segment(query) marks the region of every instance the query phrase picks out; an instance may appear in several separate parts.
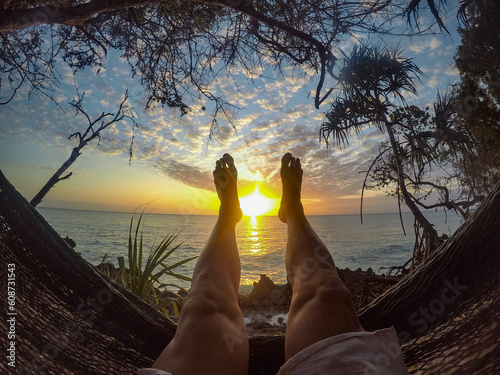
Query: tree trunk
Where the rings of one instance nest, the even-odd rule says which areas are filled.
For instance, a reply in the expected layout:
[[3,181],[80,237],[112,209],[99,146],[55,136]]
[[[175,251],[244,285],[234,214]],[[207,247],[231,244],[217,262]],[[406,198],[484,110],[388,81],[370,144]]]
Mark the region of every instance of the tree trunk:
[[[422,213],[410,196],[406,187],[402,163],[398,148],[398,144],[395,138],[392,126],[384,115],[384,121],[396,162],[398,177],[398,184],[405,203],[413,214],[416,223],[415,228],[415,241],[414,250],[411,267],[411,271],[417,266],[427,259],[429,255],[433,253],[437,249],[439,245],[438,233],[433,226]],[[422,236],[418,235],[422,227]]]
[[74,162],[81,154],[79,151],[82,147],[75,147],[72,151],[71,155],[66,161],[54,174],[29,203],[34,207],[35,207],[42,201],[45,196],[56,183],[68,178],[73,174],[71,173],[61,178],[61,176]]

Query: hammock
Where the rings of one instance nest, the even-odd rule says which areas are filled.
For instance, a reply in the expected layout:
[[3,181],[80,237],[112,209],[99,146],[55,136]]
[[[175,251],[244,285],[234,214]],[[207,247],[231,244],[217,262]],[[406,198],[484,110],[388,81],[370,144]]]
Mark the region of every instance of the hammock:
[[[0,245],[4,286],[0,290],[1,301],[9,301],[6,285],[10,274],[15,273],[15,301],[11,293],[10,300],[15,302],[11,310],[4,309],[0,325],[2,332],[15,333],[15,338],[8,340],[0,362],[0,373],[14,373],[4,355],[15,354],[16,373],[26,374],[135,374],[136,368],[150,366],[175,333],[176,326],[163,315],[126,290],[103,275],[71,249],[47,223],[10,184],[0,171]],[[412,374],[500,374],[499,335],[500,296],[498,275],[500,252],[500,182],[475,214],[422,266],[410,274],[360,313],[361,322],[368,331],[394,325],[401,337],[406,362]],[[275,374],[284,360],[284,336],[250,337],[250,374]]]

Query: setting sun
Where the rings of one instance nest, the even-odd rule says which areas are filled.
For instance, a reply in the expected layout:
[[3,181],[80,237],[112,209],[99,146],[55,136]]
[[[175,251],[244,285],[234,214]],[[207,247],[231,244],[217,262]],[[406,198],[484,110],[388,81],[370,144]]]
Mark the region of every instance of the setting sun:
[[254,191],[250,194],[240,198],[240,203],[241,209],[244,215],[252,217],[264,215],[269,213],[274,207],[274,200],[266,197],[259,192],[259,185],[257,184]]

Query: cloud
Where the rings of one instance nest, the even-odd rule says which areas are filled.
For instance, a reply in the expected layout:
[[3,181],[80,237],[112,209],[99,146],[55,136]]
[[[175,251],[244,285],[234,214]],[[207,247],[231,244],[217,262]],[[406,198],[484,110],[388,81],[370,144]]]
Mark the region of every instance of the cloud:
[[411,44],[410,49],[413,52],[418,54],[424,52],[433,51],[439,48],[442,44],[442,43],[439,39],[435,37],[431,37],[431,38],[423,40],[420,40],[419,42]]
[[428,80],[427,85],[429,87],[434,88],[438,86],[438,81],[437,77],[432,77]]
[[[334,205],[333,197],[342,197],[344,202],[358,196],[364,176],[359,170],[366,170],[378,152],[378,145],[386,136],[374,128],[366,130],[360,138],[353,138],[346,149],[340,150],[333,145],[328,148],[319,139],[319,130],[328,106],[326,101],[320,110],[315,109],[310,92],[314,93],[318,77],[311,71],[305,71],[299,67],[284,67],[281,74],[275,70],[257,68],[250,74],[239,65],[231,73],[213,82],[210,88],[217,95],[225,98],[241,109],[228,109],[229,119],[219,117],[214,142],[208,142],[215,103],[199,98],[191,98],[192,112],[182,116],[174,109],[157,106],[144,111],[146,99],[137,78],[130,79],[130,69],[125,61],[118,56],[110,56],[110,65],[97,76],[84,72],[76,79],[86,93],[85,104],[91,114],[114,111],[126,89],[130,90],[130,100],[139,114],[139,127],[134,134],[134,157],[140,162],[174,180],[190,186],[213,191],[212,171],[215,160],[225,152],[232,153],[239,167],[241,182],[259,180],[280,192],[279,166],[282,155],[289,151],[301,158],[304,168],[304,197],[314,200],[318,208]],[[64,103],[65,112],[42,99],[29,102],[22,98],[16,98],[10,105],[0,108],[0,122],[5,139],[20,139],[47,149],[70,147],[74,144],[66,139],[70,134],[81,130],[85,123],[83,116],[75,117],[74,112]],[[415,61],[427,74],[419,88],[419,98],[409,93],[406,99],[411,103],[419,99],[426,103],[435,98],[435,87],[442,86],[445,79],[456,76],[456,69],[449,64],[454,51],[436,35],[425,39],[419,39],[406,49],[416,54]],[[132,137],[131,123],[127,125],[116,124],[103,135],[98,155],[127,154]],[[66,91],[57,97],[62,101],[75,96],[72,77],[64,87]],[[326,88],[335,86],[333,78],[327,76]],[[346,41],[348,49],[357,41],[354,37]],[[69,70],[64,70],[66,78],[70,78]]]
[[178,162],[172,159],[167,160],[158,160],[158,164],[162,172],[166,174],[168,177],[193,187],[209,190],[213,190],[213,181],[211,173],[204,171],[199,168]]
[[459,76],[459,72],[456,66],[455,65],[451,65],[445,70],[444,74],[448,76],[458,77]]
[[436,37],[432,37],[429,42],[428,45],[431,50],[434,50],[438,48],[442,45],[442,42],[437,38]]

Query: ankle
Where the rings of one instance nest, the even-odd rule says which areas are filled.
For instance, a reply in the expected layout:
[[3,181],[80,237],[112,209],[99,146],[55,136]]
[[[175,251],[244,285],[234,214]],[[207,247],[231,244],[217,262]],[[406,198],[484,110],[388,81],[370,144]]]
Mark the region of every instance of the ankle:
[[235,225],[241,220],[242,214],[240,207],[226,207],[223,205],[221,205],[219,211],[218,223],[228,224],[232,224]]
[[283,208],[284,213],[287,219],[287,222],[291,220],[300,222],[305,220],[305,216],[304,209],[302,204],[299,200],[298,202],[292,204],[290,203],[285,204]]

